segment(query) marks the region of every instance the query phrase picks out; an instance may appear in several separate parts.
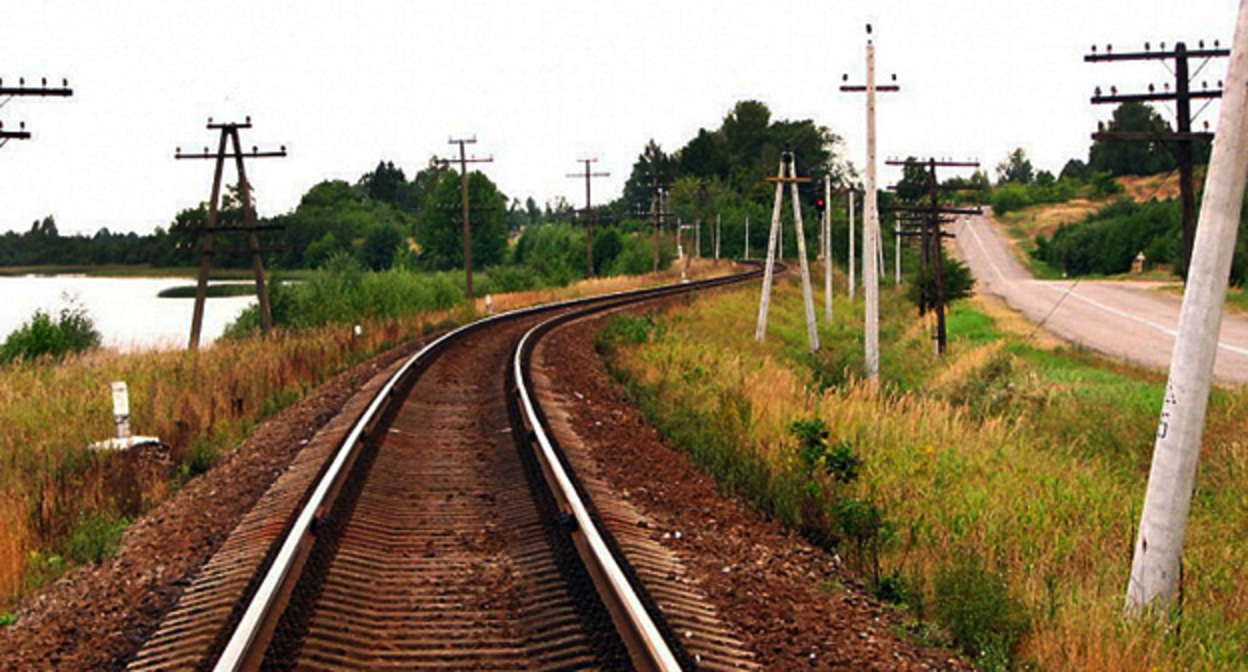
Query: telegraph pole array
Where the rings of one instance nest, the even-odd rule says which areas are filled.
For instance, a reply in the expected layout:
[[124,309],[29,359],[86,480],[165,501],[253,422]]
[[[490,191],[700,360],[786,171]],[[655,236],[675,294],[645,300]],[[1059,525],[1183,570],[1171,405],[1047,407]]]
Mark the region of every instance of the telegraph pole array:
[[[1191,106],[1193,100],[1210,100],[1222,97],[1222,82],[1218,80],[1216,88],[1209,88],[1206,81],[1201,81],[1201,90],[1193,92],[1191,85],[1194,78],[1212,59],[1230,56],[1230,49],[1223,48],[1216,39],[1208,49],[1202,39],[1196,49],[1189,49],[1183,41],[1177,42],[1172,50],[1167,50],[1164,41],[1155,52],[1147,41],[1143,52],[1113,53],[1112,45],[1107,45],[1104,53],[1098,53],[1096,45],[1084,58],[1085,62],[1138,61],[1173,61],[1174,90],[1165,82],[1160,92],[1150,83],[1148,93],[1120,94],[1116,87],[1111,87],[1107,96],[1098,86],[1091,100],[1092,104],[1112,104],[1175,101],[1176,132],[1132,132],[1101,129],[1091,137],[1096,140],[1137,141],[1157,142],[1170,149],[1175,157],[1179,167],[1182,228],[1182,257],[1185,270],[1190,266],[1196,228],[1195,184],[1192,151],[1193,141],[1213,139],[1212,132],[1192,132],[1193,116]],[[1190,74],[1190,59],[1204,59],[1194,74]]]
[[660,263],[660,234],[664,220],[671,219],[675,215],[668,211],[666,195],[671,185],[661,181],[657,175],[651,175],[650,184],[652,191],[650,215],[653,221],[653,236],[652,240],[653,256],[653,272],[658,274]]
[[[933,304],[928,307],[924,290],[920,292],[920,314],[924,314],[929,307],[936,315],[936,327],[933,335],[938,355],[943,356],[947,348],[947,336],[945,307],[946,303],[943,252],[943,239],[955,237],[953,233],[944,230],[942,225],[953,222],[949,215],[968,215],[983,214],[979,208],[963,208],[942,206],[939,201],[940,186],[936,174],[937,167],[965,168],[979,168],[978,162],[969,161],[963,162],[931,158],[918,164],[926,166],[928,174],[928,202],[924,204],[894,206],[893,210],[902,216],[898,218],[898,236],[917,237],[921,240],[921,260],[923,272],[930,266],[933,272],[935,291]],[[909,166],[915,163],[908,160],[890,160],[885,163],[891,166]],[[902,230],[903,222],[907,228]]]
[[[896,92],[901,89],[895,84],[877,86],[875,80],[875,50],[873,41],[869,36],[866,47],[867,71],[866,85],[852,85],[844,84],[839,88],[843,92],[866,92],[867,144],[863,242],[865,297],[866,302],[864,323],[865,375],[869,381],[878,381],[879,375],[878,298],[879,290],[879,256],[878,244],[880,233],[876,186],[876,134],[875,105],[877,92]],[[868,37],[872,32],[872,27],[869,23],[866,27]],[[842,76],[842,81],[848,81],[848,74]],[[892,75],[892,81],[896,82],[896,75]]]
[[761,343],[765,337],[776,255],[776,249],[779,232],[782,227],[781,218],[784,185],[789,183],[801,274],[810,351],[818,351],[820,347],[817,330],[811,282],[803,230],[798,184],[813,181],[808,177],[798,177],[793,153],[787,147],[781,156],[777,177],[765,179],[776,184],[772,217],[756,334],[756,340]]
[[[18,87],[6,86],[0,78],[0,107],[4,107],[13,97],[69,97],[73,95],[73,90],[69,88],[67,80],[63,78],[61,87],[48,87],[46,78],[42,78],[40,86],[27,88],[25,78],[20,78]],[[0,122],[0,147],[4,146],[9,140],[28,140],[32,137],[25,127],[25,122],[19,122],[18,131],[4,130],[3,122]]]
[[588,227],[587,242],[587,278],[594,278],[593,253],[594,226],[596,215],[592,208],[591,189],[591,182],[594,177],[610,177],[610,172],[592,172],[591,164],[596,163],[598,158],[586,158],[577,160],[585,164],[584,173],[567,174],[568,178],[585,178],[586,205],[584,211]]
[[489,163],[493,161],[492,157],[479,158],[466,156],[466,144],[475,144],[477,141],[475,135],[469,138],[450,138],[448,144],[459,145],[459,158],[443,158],[439,160],[444,166],[456,161],[460,164],[461,180],[461,193],[463,220],[463,236],[466,289],[466,295],[468,299],[473,299],[473,274],[470,223],[470,202],[469,197],[467,163]]
[[[244,154],[239,135],[240,130],[252,128],[250,116],[242,123],[215,123],[210,117],[206,129],[220,131],[220,137],[217,151],[211,154],[206,146],[201,153],[184,153],[179,146],[175,152],[175,159],[204,159],[216,161],[206,227],[201,230],[201,256],[189,344],[189,349],[194,350],[198,348],[202,325],[215,234],[219,231],[246,231],[252,259],[263,334],[267,336],[273,325],[271,309],[257,232],[283,228],[278,225],[261,225],[257,224],[250,184],[246,175],[244,159],[283,158],[287,156],[286,147],[282,145],[279,150],[262,152],[254,145],[250,154]],[[234,159],[238,178],[238,190],[244,217],[243,226],[217,227],[222,176],[225,161],[230,158]],[[227,149],[227,143],[232,144],[232,152]]]

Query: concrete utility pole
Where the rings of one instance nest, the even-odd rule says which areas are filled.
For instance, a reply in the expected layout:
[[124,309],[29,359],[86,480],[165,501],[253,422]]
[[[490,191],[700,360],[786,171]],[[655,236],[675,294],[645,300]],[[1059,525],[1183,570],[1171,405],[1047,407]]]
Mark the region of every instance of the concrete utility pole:
[[756,331],[756,340],[761,343],[765,337],[772,285],[772,276],[775,260],[775,243],[782,228],[781,217],[784,183],[790,184],[795,234],[797,242],[800,268],[802,276],[803,295],[808,331],[809,348],[813,351],[818,351],[820,346],[818,337],[809,267],[806,251],[798,187],[799,182],[810,182],[811,178],[798,178],[793,154],[787,147],[782,154],[777,177],[766,179],[776,183],[776,190],[762,295],[760,299],[759,319]]
[[[175,150],[175,159],[215,160],[215,168],[206,226],[202,230],[201,255],[188,349],[194,350],[198,348],[202,328],[215,234],[219,231],[246,231],[251,255],[263,335],[267,336],[273,325],[271,308],[257,231],[282,229],[281,225],[259,225],[256,220],[250,184],[245,172],[244,159],[283,158],[287,156],[285,145],[276,151],[261,152],[254,145],[250,154],[243,153],[238,130],[253,128],[249,117],[242,123],[214,123],[212,119],[208,120],[207,129],[221,132],[217,152],[211,154],[206,146],[201,153],[183,153],[180,147]],[[238,181],[238,189],[244,220],[243,226],[218,227],[219,204],[224,163],[229,158],[234,158]],[[232,155],[227,149],[227,142],[233,146]]]
[[[864,374],[869,381],[879,381],[879,353],[878,330],[879,294],[880,242],[880,233],[876,186],[876,92],[899,92],[899,87],[895,85],[877,86],[875,80],[875,53],[873,40],[868,38],[866,47],[867,69],[867,81],[865,86],[841,85],[841,92],[865,92],[867,100],[867,157],[865,189],[863,244],[865,296],[864,342],[865,346]],[[872,26],[867,24],[867,35],[872,34]]]
[[747,215],[744,222],[745,230],[744,253],[743,258],[747,260],[750,258],[750,252],[749,245],[750,241],[749,234],[749,219]]
[[714,259],[718,261],[720,257],[721,221],[721,217],[717,212],[716,216],[714,244]]
[[590,164],[598,162],[597,158],[577,159],[586,165],[584,173],[568,174],[568,178],[585,178],[586,205],[584,210],[588,227],[587,240],[587,278],[594,278],[593,253],[594,226],[597,214],[592,210],[591,185],[592,178],[610,176],[609,172],[593,172]]
[[[63,78],[61,87],[48,87],[46,78],[41,78],[41,85],[37,87],[26,87],[25,78],[19,78],[19,87],[5,86],[0,79],[0,107],[2,107],[15,97],[69,97],[73,95],[73,91],[69,88],[67,80]],[[25,127],[25,122],[20,122],[17,131],[6,131],[0,121],[0,147],[4,146],[9,140],[28,140],[32,137]]]
[[1193,492],[1230,270],[1248,175],[1248,80],[1248,0],[1240,0],[1227,77],[1227,83],[1206,180],[1200,217],[1160,421],[1127,591],[1125,612],[1132,616],[1150,612],[1162,617],[1175,598],[1181,573],[1182,550]]
[[855,207],[854,190],[851,185],[847,190],[848,230],[848,297],[852,304],[856,294],[856,256],[855,225]]
[[832,285],[833,274],[832,269],[833,264],[832,249],[831,220],[831,175],[824,175],[824,207],[822,213],[822,242],[824,247],[821,252],[824,262],[825,288],[825,317],[829,323],[833,320],[833,308]]
[[473,268],[471,244],[470,219],[470,205],[468,183],[467,163],[488,163],[493,161],[493,157],[478,158],[474,157],[470,158],[466,155],[466,145],[477,143],[475,135],[469,138],[459,139],[453,138],[449,139],[448,144],[459,144],[459,158],[444,158],[439,160],[445,165],[456,161],[460,164],[461,176],[461,193],[463,220],[463,236],[466,290],[467,299],[473,299]]
[[1176,132],[1134,132],[1103,129],[1092,135],[1094,140],[1144,141],[1152,143],[1161,143],[1173,152],[1180,172],[1180,191],[1182,227],[1182,256],[1185,268],[1189,267],[1197,222],[1196,218],[1195,185],[1192,145],[1195,140],[1212,140],[1212,133],[1192,133],[1191,100],[1221,98],[1222,81],[1213,89],[1209,89],[1206,82],[1202,82],[1202,91],[1192,91],[1189,70],[1189,58],[1204,59],[1205,64],[1212,58],[1229,56],[1230,50],[1222,48],[1215,39],[1212,49],[1206,49],[1203,39],[1195,50],[1189,50],[1184,42],[1177,42],[1172,51],[1167,51],[1163,42],[1159,51],[1152,51],[1151,44],[1146,42],[1144,52],[1112,53],[1112,45],[1107,45],[1105,53],[1097,53],[1096,46],[1092,47],[1092,53],[1084,57],[1085,62],[1134,61],[1173,61],[1174,91],[1170,92],[1170,86],[1167,82],[1160,93],[1151,84],[1147,94],[1119,94],[1116,87],[1111,87],[1109,95],[1104,95],[1098,86],[1091,100],[1092,104],[1119,104],[1127,102],[1175,102]]

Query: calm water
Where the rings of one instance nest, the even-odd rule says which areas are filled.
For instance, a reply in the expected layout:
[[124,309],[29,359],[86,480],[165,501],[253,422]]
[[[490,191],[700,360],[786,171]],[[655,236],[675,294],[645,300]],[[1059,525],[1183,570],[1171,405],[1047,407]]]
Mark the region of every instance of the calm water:
[[[105,346],[129,350],[148,348],[184,348],[189,334],[194,299],[164,299],[156,296],[162,289],[194,283],[186,278],[106,278],[63,275],[49,276],[0,277],[0,340],[29,319],[36,309],[41,308],[55,316],[71,300],[86,310],[102,335]],[[254,297],[209,298],[206,305],[201,342],[208,343],[218,338],[227,326],[245,307],[255,302]]]

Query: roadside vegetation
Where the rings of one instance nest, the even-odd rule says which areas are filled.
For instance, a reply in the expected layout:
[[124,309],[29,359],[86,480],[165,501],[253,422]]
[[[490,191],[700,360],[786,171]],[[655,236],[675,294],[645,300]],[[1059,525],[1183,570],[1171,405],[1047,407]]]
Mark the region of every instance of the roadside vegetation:
[[1165,633],[1123,623],[1120,613],[1164,382],[1159,375],[1048,342],[1014,314],[981,298],[956,303],[949,318],[950,352],[943,362],[934,356],[927,327],[897,289],[882,292],[882,380],[878,389],[852,376],[861,366],[861,306],[836,296],[834,323],[819,326],[824,349],[813,356],[806,351],[800,288],[792,276],[780,282],[765,344],[752,341],[758,288],[725,292],[661,314],[618,318],[600,335],[599,346],[617,377],[660,431],[715,476],[721,488],[839,554],[866,588],[912,615],[911,635],[960,648],[987,669],[1101,670],[1148,669],[1228,669],[1241,665],[1248,642],[1248,597],[1237,574],[1248,564],[1248,547],[1228,541],[1248,534],[1248,449],[1241,436],[1248,414],[1248,395],[1217,392],[1187,547],[1182,604]]
[[[482,297],[469,304],[450,278],[413,273],[405,281],[396,275],[375,275],[352,268],[315,274],[296,287],[315,287],[313,298],[333,296],[347,307],[324,307],[315,321],[293,321],[266,340],[250,333],[245,324],[235,325],[233,335],[199,351],[152,351],[127,354],[97,348],[65,353],[60,360],[48,356],[20,357],[0,370],[0,485],[0,624],[15,622],[20,614],[12,612],[20,596],[56,578],[74,566],[99,561],[114,553],[127,525],[227,455],[265,418],[304,398],[329,377],[400,343],[477,318],[486,311]],[[657,274],[618,276],[493,296],[493,309],[498,312],[537,303],[637,288],[680,278],[679,269]],[[134,432],[161,437],[169,452],[100,453],[87,448],[90,443],[113,435],[110,383],[121,379],[128,383]],[[357,281],[361,287],[377,287],[398,282],[453,288],[426,302],[402,296],[378,309],[357,310],[356,301],[379,299],[362,288],[337,296],[332,292]],[[696,276],[730,271],[731,265],[697,262],[690,271]]]

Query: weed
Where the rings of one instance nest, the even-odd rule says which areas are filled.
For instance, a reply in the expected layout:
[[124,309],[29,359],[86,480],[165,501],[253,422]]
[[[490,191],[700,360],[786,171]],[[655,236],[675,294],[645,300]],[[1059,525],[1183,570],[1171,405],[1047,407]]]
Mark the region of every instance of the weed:
[[1003,577],[984,568],[980,560],[972,556],[938,572],[935,579],[936,615],[941,624],[947,628],[955,643],[988,670],[1008,669],[1019,641],[1029,626],[1029,620],[1024,606],[1010,595],[1008,584]]
[[17,624],[19,617],[19,613],[15,611],[12,612],[0,613],[0,627],[5,627]]
[[119,546],[122,534],[130,521],[124,518],[116,519],[103,513],[97,512],[83,515],[63,544],[64,556],[74,564],[79,565],[96,563],[114,554]]

